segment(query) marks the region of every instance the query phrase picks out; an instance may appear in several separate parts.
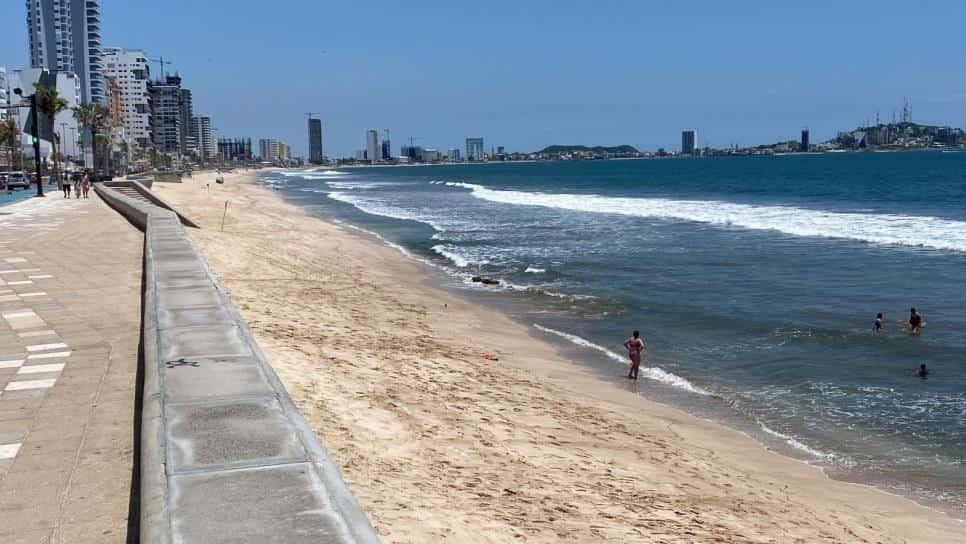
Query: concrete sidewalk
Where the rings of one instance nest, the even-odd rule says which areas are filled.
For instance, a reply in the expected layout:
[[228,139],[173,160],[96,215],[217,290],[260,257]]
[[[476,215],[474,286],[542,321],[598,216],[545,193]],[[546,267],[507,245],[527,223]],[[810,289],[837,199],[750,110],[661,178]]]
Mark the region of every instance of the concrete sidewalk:
[[0,207],[0,447],[0,543],[98,543],[125,542],[127,533],[133,459],[134,413],[141,298],[142,234],[106,205],[92,191],[90,200],[66,200],[57,194]]

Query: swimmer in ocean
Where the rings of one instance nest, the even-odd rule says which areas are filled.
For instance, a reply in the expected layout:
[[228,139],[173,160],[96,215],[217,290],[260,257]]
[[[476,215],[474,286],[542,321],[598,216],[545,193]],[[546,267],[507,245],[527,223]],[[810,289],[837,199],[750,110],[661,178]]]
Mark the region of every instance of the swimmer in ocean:
[[925,379],[929,374],[930,373],[926,366],[926,364],[921,364],[919,368],[916,372],[915,375],[923,379]]
[[907,323],[908,328],[910,333],[918,335],[921,331],[922,323],[922,317],[917,311],[915,307],[910,309],[910,316]]
[[873,326],[873,333],[877,334],[881,331],[883,323],[883,313],[880,312],[876,315]]

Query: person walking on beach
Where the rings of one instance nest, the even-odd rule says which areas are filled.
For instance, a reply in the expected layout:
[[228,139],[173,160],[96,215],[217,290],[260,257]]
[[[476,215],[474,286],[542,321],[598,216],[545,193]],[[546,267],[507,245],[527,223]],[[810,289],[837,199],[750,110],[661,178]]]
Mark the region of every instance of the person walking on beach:
[[873,333],[877,334],[881,331],[883,324],[883,313],[880,312],[876,315],[873,326]]
[[623,345],[628,351],[628,355],[631,361],[629,373],[627,378],[637,380],[643,350],[645,346],[644,342],[640,337],[640,333],[638,330],[634,330],[631,337],[626,340]]
[[90,180],[89,175],[85,174],[82,179],[81,186],[83,193],[83,198],[87,199],[90,186]]
[[71,183],[70,179],[65,179],[62,184],[63,194],[64,192],[64,197],[68,199],[70,198],[71,188]]
[[922,325],[922,317],[917,311],[915,307],[910,309],[910,315],[909,319],[907,323],[908,327],[910,333],[916,335],[920,334]]

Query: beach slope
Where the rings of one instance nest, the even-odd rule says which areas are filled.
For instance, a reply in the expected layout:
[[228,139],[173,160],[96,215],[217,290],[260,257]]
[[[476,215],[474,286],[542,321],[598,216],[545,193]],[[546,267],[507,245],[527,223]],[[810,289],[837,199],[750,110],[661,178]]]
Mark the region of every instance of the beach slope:
[[[307,215],[272,191],[254,184],[251,174],[229,174],[224,185],[216,185],[211,174],[198,174],[181,184],[156,184],[155,191],[203,227],[189,230],[303,413],[310,421],[385,542],[803,542],[916,542],[943,543],[966,542],[966,526],[957,520],[871,488],[829,480],[820,470],[768,451],[747,436],[659,404],[591,376],[506,316],[433,287],[422,265],[360,232]],[[484,360],[486,354],[496,354],[498,361]]]

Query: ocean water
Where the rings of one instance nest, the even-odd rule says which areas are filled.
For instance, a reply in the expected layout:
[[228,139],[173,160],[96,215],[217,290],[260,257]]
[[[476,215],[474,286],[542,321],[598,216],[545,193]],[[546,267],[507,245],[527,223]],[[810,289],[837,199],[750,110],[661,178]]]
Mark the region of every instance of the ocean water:
[[[437,268],[447,286],[503,308],[616,385],[736,427],[778,451],[824,468],[833,477],[876,485],[962,517],[966,516],[966,153],[931,152],[438,166],[273,172],[261,178],[292,201],[322,216],[369,231],[398,249]],[[639,383],[628,383],[622,342],[636,328],[647,340],[646,368]],[[913,305],[924,314],[926,324],[920,337],[906,334],[899,325]],[[484,287],[469,281],[474,273],[501,279],[501,287]],[[875,313],[885,313],[885,332],[871,334]],[[921,362],[932,371],[926,380],[913,375]]]

